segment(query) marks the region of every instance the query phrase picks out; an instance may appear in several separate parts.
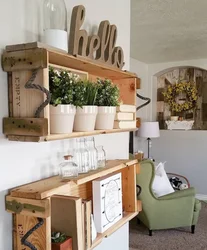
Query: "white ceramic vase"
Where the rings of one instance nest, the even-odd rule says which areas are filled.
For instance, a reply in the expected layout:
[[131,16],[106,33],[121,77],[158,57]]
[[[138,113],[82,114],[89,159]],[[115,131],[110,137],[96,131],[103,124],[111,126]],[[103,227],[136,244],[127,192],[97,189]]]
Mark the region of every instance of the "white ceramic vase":
[[50,105],[50,121],[51,133],[54,134],[65,134],[72,133],[73,130],[74,120],[76,112],[76,107],[72,105],[59,105],[55,107],[55,106]]
[[63,30],[52,29],[48,29],[44,31],[44,35],[43,42],[46,44],[50,45],[50,46],[58,48],[67,52],[68,52],[68,36],[67,32]]
[[114,125],[114,123],[116,112],[116,107],[108,106],[101,106],[99,107],[98,108],[98,112],[96,122],[95,129],[98,130],[104,130],[113,129]]
[[86,132],[93,131],[95,128],[95,124],[98,111],[98,107],[96,106],[84,106],[81,108],[82,107],[77,107],[77,111],[75,116],[74,127],[74,131],[79,132]]

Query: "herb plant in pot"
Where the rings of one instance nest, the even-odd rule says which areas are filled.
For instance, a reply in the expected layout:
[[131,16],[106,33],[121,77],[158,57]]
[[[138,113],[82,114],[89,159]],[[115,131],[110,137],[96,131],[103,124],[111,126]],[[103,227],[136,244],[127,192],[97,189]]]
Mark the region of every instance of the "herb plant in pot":
[[98,114],[97,116],[95,128],[98,130],[107,129],[113,129],[116,112],[116,108],[119,104],[119,99],[120,95],[119,92],[119,88],[110,81],[111,80],[106,79],[104,80],[98,79],[97,82],[98,87],[98,91],[96,101],[96,103],[98,107]]
[[78,76],[77,75],[67,71],[62,70],[60,71],[50,67],[49,74],[49,80],[51,96],[50,114],[51,132],[53,134],[71,133],[73,129],[75,113],[76,113],[76,108],[73,104],[73,87],[74,83],[78,80]]
[[52,250],[72,250],[72,238],[68,237],[64,234],[60,232],[52,232],[51,238],[52,242]]
[[78,81],[78,82],[74,84],[74,104],[77,108],[77,111],[75,116],[74,127],[74,131],[81,132],[94,131],[95,127],[96,118],[98,110],[97,106],[95,105],[96,101],[97,93],[97,84],[93,83],[88,80],[84,80],[86,81]]

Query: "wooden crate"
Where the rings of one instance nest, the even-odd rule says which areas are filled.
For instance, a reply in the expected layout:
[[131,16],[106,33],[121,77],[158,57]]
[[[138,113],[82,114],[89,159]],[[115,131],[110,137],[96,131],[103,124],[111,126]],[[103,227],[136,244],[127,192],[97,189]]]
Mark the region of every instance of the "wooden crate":
[[[14,222],[14,232],[15,232],[13,240],[16,245],[16,250],[22,250],[21,239],[27,231],[37,224],[39,218],[43,218],[44,224],[30,236],[28,240],[33,244],[37,245],[39,250],[51,250],[51,229],[60,230],[66,232],[69,236],[73,236],[73,250],[83,250],[84,248],[82,229],[83,220],[81,216],[81,209],[82,199],[92,199],[92,180],[105,176],[112,173],[122,173],[123,203],[123,218],[102,234],[98,234],[97,238],[88,249],[92,249],[102,242],[104,237],[107,237],[113,233],[137,215],[140,210],[141,212],[141,202],[137,201],[136,190],[136,174],[139,174],[140,169],[137,160],[115,160],[111,161],[108,161],[106,168],[97,170],[86,174],[81,175],[77,178],[70,181],[62,181],[59,176],[56,176],[19,187],[12,190],[6,198],[6,203],[7,211],[10,212],[15,213]],[[23,206],[23,209],[17,213],[16,209]],[[26,246],[24,250],[29,250]]]
[[100,65],[95,62],[79,57],[78,58],[40,43],[30,43],[21,45],[7,46],[2,58],[2,64],[4,71],[8,72],[9,104],[9,118],[5,118],[3,122],[3,127],[4,133],[10,140],[21,141],[45,141],[68,138],[91,135],[92,134],[101,134],[118,132],[133,131],[133,129],[119,129],[94,131],[89,133],[75,133],[60,135],[50,135],[50,108],[48,104],[41,113],[39,118],[33,119],[37,109],[45,100],[45,95],[42,91],[34,89],[26,89],[25,86],[26,82],[30,79],[34,70],[38,70],[34,83],[49,90],[49,66],[52,66],[58,69],[62,68],[73,72],[79,75],[83,78],[88,78],[94,80],[98,77],[111,79],[119,88],[121,99],[125,104],[136,105],[136,89],[140,87],[140,79],[133,73],[121,70],[105,65]]

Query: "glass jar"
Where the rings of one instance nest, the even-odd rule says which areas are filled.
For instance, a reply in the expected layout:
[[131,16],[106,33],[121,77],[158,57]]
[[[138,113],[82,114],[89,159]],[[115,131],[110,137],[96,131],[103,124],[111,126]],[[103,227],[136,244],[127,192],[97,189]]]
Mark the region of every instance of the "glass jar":
[[69,178],[67,179],[73,178],[78,176],[78,166],[73,160],[73,156],[69,155],[65,155],[67,156],[64,156],[64,163],[63,161],[60,165],[60,175],[62,179],[66,179]]
[[104,148],[103,150],[103,146],[97,146],[96,149],[97,147],[98,159],[98,168],[102,168],[106,166],[106,154]]
[[44,35],[43,42],[51,46],[59,48],[68,52],[68,45],[67,24],[67,11],[66,7],[65,2],[64,0],[44,0],[44,5],[43,9],[44,17]]
[[76,140],[76,148],[74,152],[74,156],[76,164],[78,165],[79,173],[86,173],[90,170],[89,165],[89,153],[87,149],[86,148],[84,138],[79,138],[77,139]]
[[89,166],[90,170],[96,170],[98,166],[98,153],[96,148],[95,145],[94,137],[87,137],[89,138],[85,138],[85,144],[87,149],[89,153]]

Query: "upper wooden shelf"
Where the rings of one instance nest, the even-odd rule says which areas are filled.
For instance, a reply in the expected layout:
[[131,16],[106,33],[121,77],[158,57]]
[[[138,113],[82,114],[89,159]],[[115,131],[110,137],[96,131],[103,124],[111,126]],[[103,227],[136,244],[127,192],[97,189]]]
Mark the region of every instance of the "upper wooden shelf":
[[[3,55],[3,67],[4,71],[11,72],[11,71],[36,68],[48,68],[48,63],[60,65],[66,67],[88,72],[90,74],[96,76],[107,78],[114,80],[134,78],[137,78],[137,74],[126,71],[120,70],[114,67],[109,66],[105,64],[102,64],[97,61],[90,60],[79,56],[77,57],[70,55],[64,51],[60,50],[39,42],[32,43],[22,44],[16,45],[6,46],[6,50]],[[13,58],[13,63],[11,67],[11,58]],[[35,60],[35,58],[41,58],[41,60]],[[26,55],[26,60],[24,59]],[[14,62],[15,58],[17,60]]]
[[[115,85],[119,88],[120,94],[120,101],[125,104],[132,105],[136,105],[136,92],[140,85],[140,80],[136,74],[126,71],[121,70],[106,64],[102,64],[97,61],[87,59],[80,56],[76,57],[68,54],[64,51],[54,48],[38,42],[23,44],[7,46],[2,58],[2,66],[5,72],[9,72],[8,77],[9,109],[9,118],[4,118],[3,125],[3,131],[10,141],[39,142],[57,140],[87,136],[134,131],[136,131],[135,125],[132,125],[132,128],[104,130],[96,130],[89,132],[75,132],[68,134],[51,134],[50,119],[50,105],[47,105],[35,119],[37,110],[42,106],[45,100],[45,93],[41,90],[40,92],[40,86],[45,90],[50,90],[49,77],[49,67],[52,65],[59,68],[64,68],[70,71],[78,72],[77,74],[87,75],[90,80],[94,81],[97,77],[101,77],[111,79]],[[36,77],[33,80],[33,84],[37,88],[26,88],[25,85],[30,78],[31,80],[32,70],[38,69]],[[135,112],[133,116],[133,121],[137,120]],[[140,127],[140,123],[138,118],[136,127]]]
[[103,134],[121,133],[124,132],[135,131],[138,129],[136,128],[129,128],[127,129],[120,129],[102,130],[96,130],[88,132],[73,132],[70,134],[52,134],[45,136],[41,136],[23,135],[14,135],[8,134],[7,137],[10,141],[30,142],[43,142],[59,140],[75,138],[89,136],[93,136]]

